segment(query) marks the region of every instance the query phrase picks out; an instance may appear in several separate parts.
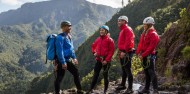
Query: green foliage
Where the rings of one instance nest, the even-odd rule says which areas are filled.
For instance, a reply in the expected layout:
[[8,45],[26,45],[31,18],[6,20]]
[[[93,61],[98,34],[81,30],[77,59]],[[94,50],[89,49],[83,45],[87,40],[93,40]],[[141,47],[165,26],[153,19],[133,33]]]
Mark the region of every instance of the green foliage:
[[179,13],[181,18],[187,19],[187,15],[188,17],[187,13],[186,8],[182,8],[184,9],[181,9],[180,13]]
[[88,90],[92,81],[93,76],[94,72],[95,71],[90,71],[92,72],[88,73],[88,75],[84,77],[83,77],[81,82],[82,86],[84,89],[84,90]]
[[186,46],[182,51],[183,57],[186,59],[190,59],[190,46]]
[[134,76],[136,76],[138,73],[139,72],[143,70],[143,66],[142,68],[141,63],[142,63],[140,59],[135,55],[134,57],[133,55],[132,63],[133,61],[132,66],[132,71]]
[[170,24],[169,22],[165,28],[164,32],[168,31],[170,28],[172,24],[171,21]]
[[166,68],[164,75],[165,73],[165,77],[170,77],[172,73],[171,74],[171,69],[170,68]]

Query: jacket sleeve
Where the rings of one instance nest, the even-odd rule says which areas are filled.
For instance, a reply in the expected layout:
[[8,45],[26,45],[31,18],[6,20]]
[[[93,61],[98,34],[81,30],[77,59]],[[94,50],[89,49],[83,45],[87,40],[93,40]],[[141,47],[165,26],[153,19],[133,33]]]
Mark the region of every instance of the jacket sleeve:
[[98,39],[100,38],[97,38],[92,45],[91,48],[93,55],[96,51],[96,48],[98,43]]
[[76,59],[76,55],[74,50],[72,50],[72,58],[75,59]]
[[61,64],[66,64],[64,56],[63,47],[63,40],[62,36],[58,36],[57,35],[55,44],[56,48],[56,53],[58,60]]
[[113,39],[110,39],[109,48],[108,54],[105,59],[107,62],[110,62],[114,53],[115,48]]
[[140,41],[138,45],[136,53],[137,55],[141,52],[142,46],[142,42],[143,38],[142,37],[143,35],[141,33]]
[[159,41],[159,37],[154,33],[152,35],[151,33],[151,38],[149,47],[147,48],[145,52],[142,53],[142,57],[145,57],[152,53],[156,47]]
[[125,32],[125,42],[126,40],[125,44],[124,48],[125,46],[125,51],[127,52],[133,48],[134,46],[133,47],[134,43],[134,36],[133,32],[129,29],[126,29]]

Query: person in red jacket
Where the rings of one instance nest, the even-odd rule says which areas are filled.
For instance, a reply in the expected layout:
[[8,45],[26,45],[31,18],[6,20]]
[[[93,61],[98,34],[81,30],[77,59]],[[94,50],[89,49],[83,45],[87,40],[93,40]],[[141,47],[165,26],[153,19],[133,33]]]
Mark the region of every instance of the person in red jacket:
[[138,45],[138,47],[136,53],[141,60],[143,64],[145,76],[146,78],[145,88],[139,91],[139,93],[149,93],[150,82],[152,81],[153,88],[154,90],[154,94],[158,94],[158,92],[157,87],[158,89],[157,81],[157,77],[155,71],[155,65],[156,53],[156,49],[155,51],[157,44],[158,46],[159,40],[160,40],[158,35],[156,31],[153,26],[155,23],[154,19],[152,17],[148,17],[146,18],[145,18],[143,22],[144,26],[144,30],[142,34],[141,33],[140,41]]
[[131,70],[131,66],[133,54],[134,44],[134,40],[135,36],[131,27],[127,25],[128,21],[128,17],[126,16],[120,16],[118,19],[118,26],[120,29],[121,30],[119,35],[118,42],[119,55],[122,71],[122,81],[120,85],[116,88],[117,91],[120,90],[126,89],[126,85],[125,87],[126,81],[127,76],[128,78],[128,89],[124,92],[127,93],[133,93],[133,88],[132,90],[133,84],[133,76]]
[[95,85],[97,82],[99,75],[100,72],[103,67],[104,73],[103,72],[104,80],[104,93],[106,93],[108,88],[109,81],[108,80],[108,72],[110,67],[110,63],[115,50],[114,43],[113,39],[109,36],[107,35],[109,31],[109,27],[105,25],[104,25],[100,27],[100,37],[98,37],[92,45],[92,52],[96,58],[97,62],[95,65],[94,69],[94,73],[92,81],[90,91],[89,89],[88,93],[91,93],[93,88],[95,87]]

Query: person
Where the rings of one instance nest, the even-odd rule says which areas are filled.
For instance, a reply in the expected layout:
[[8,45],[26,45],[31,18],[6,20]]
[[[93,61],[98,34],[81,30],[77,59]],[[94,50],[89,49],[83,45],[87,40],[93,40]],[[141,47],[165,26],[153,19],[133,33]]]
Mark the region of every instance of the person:
[[[156,50],[155,50],[157,45],[158,45],[160,39],[159,38],[158,34],[157,34],[155,29],[153,25],[155,24],[155,22],[153,18],[152,17],[148,17],[146,18],[145,18],[143,22],[144,28],[144,30],[142,34],[141,33],[140,41],[138,45],[138,47],[136,53],[141,60],[143,64],[143,66],[145,66],[147,67],[144,67],[144,71],[146,79],[145,88],[139,91],[139,93],[149,93],[150,82],[152,81],[153,88],[154,90],[154,94],[158,94],[158,89],[157,91],[158,86],[157,81],[157,77],[155,71],[155,64],[156,54]],[[149,65],[148,63],[149,61]]]
[[96,84],[99,76],[99,74],[102,68],[103,68],[104,72],[103,70],[104,82],[104,93],[106,94],[108,88],[109,82],[108,77],[108,73],[110,66],[110,64],[112,57],[113,56],[115,47],[114,48],[114,43],[113,39],[109,36],[107,35],[109,31],[109,27],[105,25],[104,25],[100,27],[100,35],[95,41],[92,45],[92,52],[96,58],[97,62],[95,65],[94,69],[94,73],[90,89],[88,92],[88,93],[92,93],[94,91],[92,91]]
[[59,34],[56,38],[55,46],[56,48],[56,56],[55,65],[57,68],[55,76],[56,74],[56,76],[54,84],[55,86],[55,94],[59,94],[60,89],[60,85],[63,78],[66,70],[67,70],[72,74],[74,78],[74,82],[77,88],[77,93],[79,94],[83,94],[83,92],[81,86],[79,74],[77,67],[76,68],[75,64],[78,64],[74,50],[73,43],[70,33],[71,33],[71,26],[72,26],[70,22],[68,21],[63,21],[61,24],[62,33]]
[[125,87],[127,76],[128,78],[128,87],[126,91],[124,92],[127,93],[133,93],[133,77],[131,69],[132,60],[134,47],[134,40],[135,36],[133,32],[132,28],[127,25],[128,23],[128,17],[126,16],[120,16],[118,19],[118,26],[120,29],[121,30],[119,35],[118,42],[119,55],[121,67],[122,69],[122,79],[121,84],[118,85],[118,87],[116,87],[116,91],[121,90],[122,90],[126,89],[126,85]]

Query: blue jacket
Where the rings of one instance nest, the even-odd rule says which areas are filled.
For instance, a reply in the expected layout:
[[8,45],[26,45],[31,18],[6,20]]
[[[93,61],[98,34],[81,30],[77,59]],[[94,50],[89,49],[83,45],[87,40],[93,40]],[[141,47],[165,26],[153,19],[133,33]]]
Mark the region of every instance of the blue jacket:
[[66,33],[63,33],[59,34],[56,38],[56,43],[55,41],[56,49],[56,54],[58,61],[62,64],[66,64],[66,62],[68,62],[70,58],[76,59],[76,57],[75,53],[72,39],[70,38],[69,37]]

